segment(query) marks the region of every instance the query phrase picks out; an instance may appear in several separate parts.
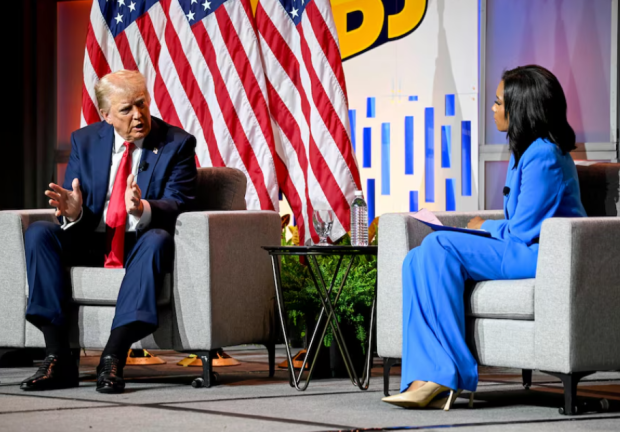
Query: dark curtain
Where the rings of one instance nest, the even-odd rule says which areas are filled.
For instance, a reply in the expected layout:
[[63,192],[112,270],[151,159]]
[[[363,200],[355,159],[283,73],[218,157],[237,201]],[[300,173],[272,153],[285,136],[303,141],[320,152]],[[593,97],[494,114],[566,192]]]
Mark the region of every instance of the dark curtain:
[[9,31],[9,26],[5,26],[4,47],[5,52],[3,74],[6,78],[4,89],[7,95],[3,102],[4,126],[2,160],[0,170],[0,179],[4,187],[0,197],[0,210],[50,207],[43,193],[49,183],[54,177],[55,169],[56,119],[56,0],[22,0],[3,4],[4,16],[11,17],[12,23],[22,23],[18,31]]

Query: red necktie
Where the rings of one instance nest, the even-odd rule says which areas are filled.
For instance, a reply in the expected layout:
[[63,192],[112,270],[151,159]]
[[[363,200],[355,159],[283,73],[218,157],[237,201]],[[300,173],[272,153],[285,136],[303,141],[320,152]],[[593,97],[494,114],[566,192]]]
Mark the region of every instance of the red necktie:
[[123,268],[124,264],[124,244],[127,215],[125,201],[125,193],[127,186],[127,179],[132,170],[132,154],[134,147],[134,143],[125,142],[126,149],[122,156],[116,175],[108,207],[106,218],[106,250],[104,268]]

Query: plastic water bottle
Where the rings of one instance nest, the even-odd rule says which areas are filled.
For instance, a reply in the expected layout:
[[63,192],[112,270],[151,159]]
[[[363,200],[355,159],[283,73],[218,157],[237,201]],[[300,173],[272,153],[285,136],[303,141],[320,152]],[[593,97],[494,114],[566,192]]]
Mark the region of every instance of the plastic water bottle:
[[351,205],[351,246],[368,246],[368,208],[363,196],[363,191],[355,191],[355,197]]

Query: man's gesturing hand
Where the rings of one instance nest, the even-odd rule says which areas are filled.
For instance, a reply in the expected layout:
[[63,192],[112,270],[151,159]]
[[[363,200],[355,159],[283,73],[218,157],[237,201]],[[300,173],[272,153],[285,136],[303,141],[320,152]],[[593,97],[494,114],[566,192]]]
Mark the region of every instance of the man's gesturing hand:
[[82,194],[80,188],[80,182],[76,177],[72,183],[72,191],[67,190],[56,184],[52,183],[49,186],[51,190],[45,191],[45,195],[50,198],[49,203],[51,206],[56,207],[55,216],[64,216],[71,222],[76,220],[80,215],[82,208]]
[[129,174],[127,181],[127,188],[125,192],[125,200],[127,213],[137,217],[141,217],[144,209],[141,199],[141,191],[137,183],[133,174]]

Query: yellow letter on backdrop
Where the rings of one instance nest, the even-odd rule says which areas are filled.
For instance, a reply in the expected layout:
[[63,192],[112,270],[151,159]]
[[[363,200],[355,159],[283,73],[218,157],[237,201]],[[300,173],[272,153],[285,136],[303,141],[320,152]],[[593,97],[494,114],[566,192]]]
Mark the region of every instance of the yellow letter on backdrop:
[[424,16],[427,5],[427,0],[405,0],[404,6],[401,12],[395,15],[388,15],[388,39],[394,39],[403,36],[410,32],[418,26]]
[[[343,60],[362,51],[372,46],[379,36],[383,27],[385,11],[382,0],[331,0],[333,13],[340,43],[341,56]],[[347,31],[347,14],[357,11],[363,13],[363,21],[360,27],[351,31]]]

